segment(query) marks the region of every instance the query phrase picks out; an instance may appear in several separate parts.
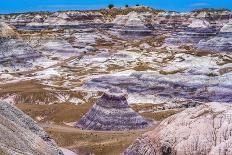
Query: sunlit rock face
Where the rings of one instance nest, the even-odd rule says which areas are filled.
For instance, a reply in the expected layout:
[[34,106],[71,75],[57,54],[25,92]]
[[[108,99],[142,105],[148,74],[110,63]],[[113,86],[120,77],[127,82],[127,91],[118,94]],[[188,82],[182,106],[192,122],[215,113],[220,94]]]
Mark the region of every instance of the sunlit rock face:
[[212,50],[222,52],[232,52],[232,23],[231,21],[228,23],[224,24],[224,25],[221,29],[219,33],[214,37],[210,39],[205,40],[201,40],[198,45],[199,50],[200,49],[207,50]]
[[46,132],[41,129],[31,118],[15,107],[7,103],[1,101],[0,106],[0,153],[5,155],[20,154],[24,154],[55,155],[63,155],[62,151],[60,150],[59,149],[55,142],[48,136]]
[[141,129],[146,128],[152,125],[152,121],[146,119],[139,115],[134,111],[130,108],[125,97],[121,94],[107,94],[105,93],[96,103],[89,112],[85,114],[81,120],[76,124],[76,127],[83,129],[93,130],[112,131],[121,131],[126,130]]
[[176,154],[185,155],[194,155],[198,154],[207,155],[217,155],[232,154],[232,147],[231,149],[232,141],[231,131],[232,129],[232,109],[231,105],[227,104],[213,103],[209,103],[193,108],[188,109],[180,113],[170,117],[161,122],[157,128],[152,131],[145,133],[142,137],[137,139],[124,153],[126,155],[151,155],[149,154],[158,155],[165,154],[172,155]]
[[148,13],[144,13],[130,12],[129,14],[125,15],[119,15],[114,19],[112,23],[114,24],[113,28],[111,28],[111,31],[117,34],[121,35],[125,37],[130,37],[132,38],[138,36],[148,36],[152,34],[152,31],[149,26],[150,26],[147,20],[151,20],[151,18],[152,14]]
[[18,33],[14,31],[12,27],[11,27],[5,23],[1,22],[0,25],[0,63],[6,62],[9,61],[13,61],[17,63],[18,62],[28,60],[32,60],[38,57],[40,57],[40,54],[34,50],[31,46],[23,41],[20,37]]

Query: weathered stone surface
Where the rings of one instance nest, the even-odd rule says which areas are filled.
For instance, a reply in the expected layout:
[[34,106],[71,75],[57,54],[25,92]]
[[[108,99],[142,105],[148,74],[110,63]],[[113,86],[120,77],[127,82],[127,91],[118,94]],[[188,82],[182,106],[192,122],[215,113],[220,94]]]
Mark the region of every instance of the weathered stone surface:
[[37,125],[35,121],[33,121],[30,117],[26,115],[21,111],[13,106],[9,104],[4,102],[0,102],[0,150],[1,150],[6,154],[10,154],[8,155],[14,154],[21,155],[25,154],[44,155],[61,155],[63,154],[54,141]]
[[141,129],[149,127],[152,125],[152,121],[144,118],[131,109],[128,104],[126,98],[122,95],[118,95],[106,94],[106,93],[102,95],[102,96],[96,103],[89,112],[86,113],[78,123],[77,121],[76,127],[83,129],[93,130],[110,131],[132,130],[137,129]]
[[160,125],[152,131],[145,133],[143,137],[136,140],[124,153],[128,155],[161,155],[165,154],[172,155],[176,154],[185,155],[194,155],[198,154],[207,155],[217,155],[232,154],[232,138],[231,134],[232,122],[231,123],[232,115],[232,109],[231,105],[227,104],[213,103],[208,103],[195,108],[191,108],[184,111],[180,113],[170,117],[160,123]]

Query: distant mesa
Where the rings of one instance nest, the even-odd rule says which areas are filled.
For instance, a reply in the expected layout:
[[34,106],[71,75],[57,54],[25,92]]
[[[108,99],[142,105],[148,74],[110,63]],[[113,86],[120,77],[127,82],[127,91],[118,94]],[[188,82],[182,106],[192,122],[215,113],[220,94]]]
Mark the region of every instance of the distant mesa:
[[127,100],[125,96],[119,93],[115,94],[104,93],[98,100],[94,106],[83,116],[79,122],[77,122],[76,127],[79,128],[88,130],[109,131],[122,131],[129,130],[142,129],[150,127],[153,123],[153,121],[144,118],[131,109],[127,102]]

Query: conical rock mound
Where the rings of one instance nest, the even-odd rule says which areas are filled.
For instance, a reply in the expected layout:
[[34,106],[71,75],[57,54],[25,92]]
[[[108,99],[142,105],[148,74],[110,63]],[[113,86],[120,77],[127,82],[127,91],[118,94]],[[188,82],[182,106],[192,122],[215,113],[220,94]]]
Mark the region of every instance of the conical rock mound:
[[91,130],[110,131],[119,131],[128,130],[141,129],[149,127],[152,125],[152,121],[144,118],[131,109],[128,104],[125,96],[121,95],[103,94],[103,95],[96,103],[89,112],[86,113],[83,117],[76,125],[76,127],[83,129]]

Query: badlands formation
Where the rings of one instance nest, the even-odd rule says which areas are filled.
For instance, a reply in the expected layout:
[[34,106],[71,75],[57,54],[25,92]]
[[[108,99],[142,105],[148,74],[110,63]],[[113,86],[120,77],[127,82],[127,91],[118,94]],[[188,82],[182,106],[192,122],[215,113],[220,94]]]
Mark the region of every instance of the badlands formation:
[[[203,9],[185,13],[157,10],[144,6],[139,7],[118,8],[84,11],[36,12],[0,15],[0,92],[1,106],[10,113],[0,114],[0,127],[10,138],[12,143],[8,144],[5,138],[0,137],[1,145],[1,151],[8,152],[16,151],[16,153],[28,152],[36,155],[40,150],[45,154],[58,154],[60,151],[53,140],[46,138],[47,134],[33,122],[31,125],[37,129],[28,127],[27,117],[22,112],[12,113],[17,107],[34,119],[56,142],[59,146],[64,147],[63,152],[73,151],[78,154],[91,154],[107,155],[124,153],[131,155],[138,154],[187,155],[191,154],[214,155],[231,155],[231,127],[232,79],[232,11],[223,9]],[[113,90],[123,92],[127,97],[114,95]],[[16,143],[21,139],[23,143]]]
[[85,115],[83,117],[76,125],[76,127],[83,129],[93,130],[112,131],[117,131],[130,130],[141,129],[149,127],[153,124],[151,120],[147,120],[140,116],[134,111],[130,108],[127,102],[125,97],[121,94],[106,94],[105,92],[89,112]]

